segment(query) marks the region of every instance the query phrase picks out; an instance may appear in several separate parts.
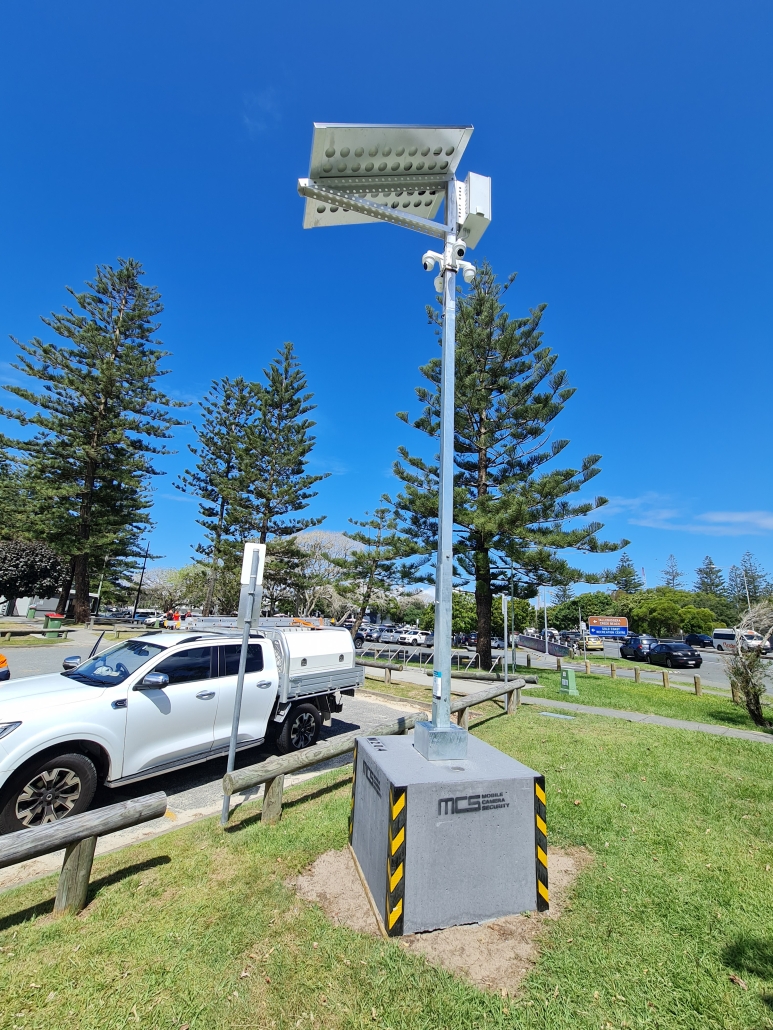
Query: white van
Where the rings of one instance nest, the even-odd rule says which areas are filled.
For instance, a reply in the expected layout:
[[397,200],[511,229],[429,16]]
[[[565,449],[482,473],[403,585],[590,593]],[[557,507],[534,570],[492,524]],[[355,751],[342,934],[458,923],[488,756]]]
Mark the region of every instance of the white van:
[[713,644],[717,651],[729,651],[734,652],[736,649],[736,633],[735,629],[723,628],[725,629],[715,629],[712,636]]
[[715,629],[713,633],[713,643],[717,651],[726,651],[735,652],[739,639],[743,648],[750,649],[761,649],[763,654],[769,652],[769,646],[764,640],[761,634],[750,630],[743,631],[734,629]]

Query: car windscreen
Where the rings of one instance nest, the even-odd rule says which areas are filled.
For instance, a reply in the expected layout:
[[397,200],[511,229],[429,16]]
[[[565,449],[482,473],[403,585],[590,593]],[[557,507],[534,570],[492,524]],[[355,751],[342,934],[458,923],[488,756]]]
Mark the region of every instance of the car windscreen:
[[88,660],[76,668],[62,673],[62,675],[90,685],[102,687],[119,685],[130,675],[165,649],[159,645],[141,640],[130,640],[119,644]]

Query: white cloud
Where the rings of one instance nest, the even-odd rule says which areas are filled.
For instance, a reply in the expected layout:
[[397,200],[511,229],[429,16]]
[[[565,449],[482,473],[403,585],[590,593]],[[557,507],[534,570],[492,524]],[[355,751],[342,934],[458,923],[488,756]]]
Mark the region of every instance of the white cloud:
[[254,138],[268,129],[270,124],[281,120],[281,112],[277,97],[277,91],[271,86],[256,93],[252,92],[244,94],[242,118],[245,126],[250,137]]
[[630,524],[650,528],[712,536],[735,536],[764,534],[773,531],[773,512],[761,510],[749,511],[711,511],[693,515],[682,508],[673,506],[669,497],[651,491],[635,498],[613,497],[601,511],[604,516],[624,515]]

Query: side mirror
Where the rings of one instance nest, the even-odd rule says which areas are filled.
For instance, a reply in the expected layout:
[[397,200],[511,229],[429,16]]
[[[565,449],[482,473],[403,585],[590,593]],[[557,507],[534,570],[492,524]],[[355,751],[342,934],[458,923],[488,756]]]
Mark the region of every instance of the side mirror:
[[71,656],[64,659],[62,666],[65,671],[68,671],[75,668],[83,662],[81,656]]
[[141,690],[162,689],[169,684],[169,679],[168,675],[162,673],[150,672],[133,688],[136,690]]

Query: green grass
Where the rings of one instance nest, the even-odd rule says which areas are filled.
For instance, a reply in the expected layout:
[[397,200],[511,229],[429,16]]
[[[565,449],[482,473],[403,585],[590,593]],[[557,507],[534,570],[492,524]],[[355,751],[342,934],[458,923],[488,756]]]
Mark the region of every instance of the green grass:
[[9,648],[19,648],[61,646],[68,643],[72,646],[73,642],[60,639],[51,639],[22,637],[6,640],[0,640],[0,653]]
[[[158,1028],[208,1030],[243,1027],[402,1030],[506,1030],[593,1030],[624,1027],[670,1030],[757,1030],[772,1026],[773,982],[773,794],[770,753],[765,745],[588,717],[559,722],[524,707],[516,717],[490,719],[475,730],[483,739],[547,774],[550,844],[586,847],[597,857],[578,880],[572,901],[561,920],[546,927],[542,957],[516,1001],[485,993],[386,942],[331,925],[317,907],[299,901],[286,881],[326,849],[345,847],[350,788],[346,775],[336,771],[291,791],[282,821],[276,827],[261,827],[252,805],[240,810],[233,831],[223,834],[212,819],[96,860],[90,905],[81,916],[51,921],[55,877],[0,894],[0,1028]],[[731,984],[730,973],[743,978],[749,990]]]
[[560,673],[538,670],[539,687],[528,687],[523,696],[553,699],[594,706],[646,713],[710,724],[719,724],[739,729],[760,730],[753,722],[744,708],[735,704],[728,698],[710,694],[697,695],[678,689],[668,689],[659,685],[643,682],[638,684],[628,679],[613,680],[606,677],[576,673],[576,683],[580,697],[560,693]]

